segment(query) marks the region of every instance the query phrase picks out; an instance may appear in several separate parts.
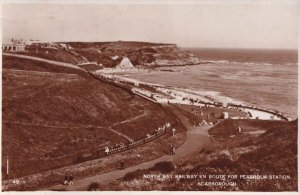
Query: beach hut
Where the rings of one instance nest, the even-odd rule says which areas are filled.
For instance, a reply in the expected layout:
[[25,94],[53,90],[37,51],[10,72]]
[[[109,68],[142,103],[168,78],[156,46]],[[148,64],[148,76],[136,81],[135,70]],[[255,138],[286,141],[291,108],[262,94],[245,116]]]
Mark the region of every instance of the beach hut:
[[223,119],[228,119],[229,117],[229,116],[228,112],[223,112],[222,115]]

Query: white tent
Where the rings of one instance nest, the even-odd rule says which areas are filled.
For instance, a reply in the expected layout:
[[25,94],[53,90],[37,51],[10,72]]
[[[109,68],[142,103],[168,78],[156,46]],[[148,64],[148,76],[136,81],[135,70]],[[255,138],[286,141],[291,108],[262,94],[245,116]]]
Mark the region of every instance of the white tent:
[[116,68],[127,69],[134,68],[134,66],[133,65],[127,57],[123,57],[122,61],[116,66]]

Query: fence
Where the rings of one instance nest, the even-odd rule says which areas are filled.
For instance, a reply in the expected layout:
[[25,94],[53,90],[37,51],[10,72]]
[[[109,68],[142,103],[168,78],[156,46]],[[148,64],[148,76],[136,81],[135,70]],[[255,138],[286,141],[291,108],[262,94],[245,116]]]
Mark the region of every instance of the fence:
[[287,116],[285,116],[282,114],[272,110],[262,109],[264,108],[259,108],[251,106],[240,105],[234,104],[230,103],[232,104],[228,104],[228,106],[230,106],[240,108],[246,108],[260,111],[272,114],[286,121],[290,121],[291,119]]

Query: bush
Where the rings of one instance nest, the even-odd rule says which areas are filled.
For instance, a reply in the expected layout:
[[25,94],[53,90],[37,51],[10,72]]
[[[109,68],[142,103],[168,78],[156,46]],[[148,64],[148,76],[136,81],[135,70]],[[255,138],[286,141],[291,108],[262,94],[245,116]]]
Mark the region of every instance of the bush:
[[99,183],[95,182],[92,182],[89,186],[87,190],[90,191],[96,191],[100,190]]
[[142,170],[139,169],[133,172],[129,172],[126,174],[125,175],[123,178],[124,181],[128,181],[138,178],[142,171]]
[[156,163],[152,169],[154,171],[158,171],[162,173],[169,173],[175,170],[175,167],[173,163],[169,161],[162,161],[164,162],[160,162]]

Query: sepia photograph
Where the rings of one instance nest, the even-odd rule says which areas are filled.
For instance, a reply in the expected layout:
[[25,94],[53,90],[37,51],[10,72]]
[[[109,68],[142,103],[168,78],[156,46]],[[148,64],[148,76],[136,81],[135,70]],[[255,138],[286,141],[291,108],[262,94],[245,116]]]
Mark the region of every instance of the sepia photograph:
[[298,192],[298,60],[299,0],[167,0],[163,1],[111,0],[91,0],[87,1],[55,0],[1,1],[2,43],[2,115],[1,138],[2,192],[33,192],[76,191],[84,192],[95,191],[105,192],[114,191],[160,191],[164,192],[185,191],[199,191],[276,192]]

